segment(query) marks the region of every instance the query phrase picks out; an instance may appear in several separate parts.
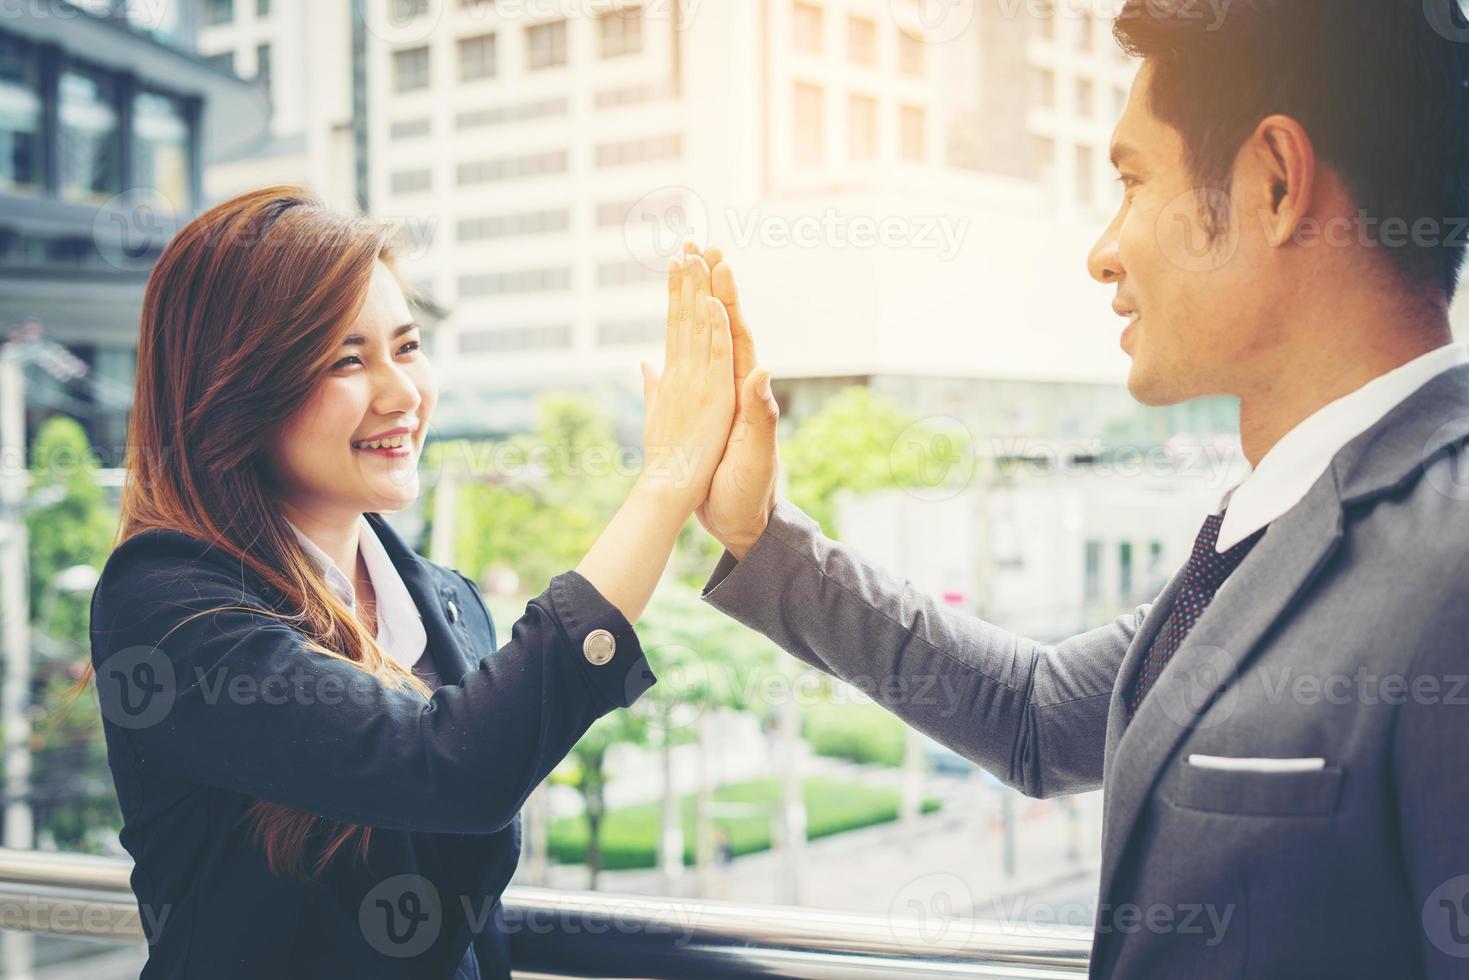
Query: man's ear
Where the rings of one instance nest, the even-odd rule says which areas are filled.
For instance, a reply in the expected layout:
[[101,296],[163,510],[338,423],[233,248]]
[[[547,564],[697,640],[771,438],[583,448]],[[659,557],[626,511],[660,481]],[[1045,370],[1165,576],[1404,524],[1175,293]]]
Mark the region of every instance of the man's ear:
[[1247,152],[1254,171],[1251,177],[1264,192],[1259,198],[1263,202],[1262,225],[1271,246],[1280,246],[1289,241],[1300,224],[1313,211],[1318,162],[1314,146],[1304,128],[1292,117],[1276,114],[1262,120],[1250,138]]

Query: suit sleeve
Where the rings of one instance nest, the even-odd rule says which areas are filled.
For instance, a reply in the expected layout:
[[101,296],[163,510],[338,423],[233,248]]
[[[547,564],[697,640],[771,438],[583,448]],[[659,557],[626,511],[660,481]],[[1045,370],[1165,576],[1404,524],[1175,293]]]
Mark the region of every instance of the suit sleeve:
[[[596,719],[619,706],[631,705],[655,680],[632,628],[623,615],[577,572],[560,574],[527,608],[498,652],[487,648],[460,684],[443,686],[429,699],[412,689],[393,689],[346,661],[308,649],[304,634],[266,611],[266,605],[225,562],[188,556],[188,546],[168,544],[129,549],[130,541],[110,558],[92,599],[92,651],[103,721],[123,738],[138,774],[193,781],[353,823],[410,831],[488,834],[508,826],[527,797]],[[600,666],[582,652],[586,635],[600,628],[613,634],[616,652]]]
[[[1469,838],[1463,822],[1469,809],[1469,767],[1463,762],[1465,746],[1469,744],[1469,686],[1466,682],[1466,661],[1461,643],[1448,638],[1464,636],[1469,627],[1469,616],[1458,610],[1455,623],[1422,641],[1406,682],[1406,693],[1396,711],[1392,748],[1400,843],[1410,885],[1409,921],[1422,924],[1423,970],[1418,975],[1435,980],[1464,977],[1469,969]],[[1448,579],[1461,582],[1461,574]]]
[[811,518],[789,502],[778,503],[765,532],[741,561],[726,552],[703,590],[704,599],[731,617],[762,634],[809,665],[855,685],[906,722],[979,765],[1027,796],[1045,798],[1100,788],[1110,698],[1123,657],[1150,606],[1142,606],[1109,624],[1050,647],[950,609],[871,563],[853,549],[825,538]]

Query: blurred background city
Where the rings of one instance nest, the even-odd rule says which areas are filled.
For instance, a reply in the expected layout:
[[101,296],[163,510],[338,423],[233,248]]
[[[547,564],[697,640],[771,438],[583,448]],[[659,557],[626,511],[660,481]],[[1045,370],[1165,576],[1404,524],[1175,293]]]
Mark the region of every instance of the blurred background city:
[[[1130,400],[1110,290],[1087,277],[1084,256],[1121,199],[1107,147],[1136,69],[1110,38],[1116,0],[16,0],[0,3],[0,547],[3,558],[3,845],[126,857],[94,699],[61,718],[57,698],[86,664],[88,601],[115,531],[144,283],[168,236],[208,206],[255,186],[291,181],[396,226],[441,393],[423,463],[423,495],[391,522],[418,550],[479,582],[504,640],[527,602],[587,548],[635,476],[642,415],[639,360],[661,361],[664,262],[689,236],[728,255],[780,405],[785,495],[842,539],[957,609],[1042,641],[1057,641],[1150,600],[1185,558],[1199,520],[1245,472],[1229,398],[1149,410]],[[901,725],[866,693],[814,675],[698,598],[720,550],[691,522],[639,633],[661,683],[634,709],[601,720],[527,806],[519,884],[882,913],[943,899],[959,912],[1004,922],[1092,923],[1100,832],[1099,795],[1032,801]],[[5,976],[136,976],[144,947],[5,934]]]

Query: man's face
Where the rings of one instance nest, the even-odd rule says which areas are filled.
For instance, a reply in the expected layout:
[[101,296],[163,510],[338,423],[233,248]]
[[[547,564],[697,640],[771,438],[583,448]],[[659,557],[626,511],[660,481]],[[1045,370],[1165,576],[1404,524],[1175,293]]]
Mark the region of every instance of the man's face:
[[1088,257],[1088,272],[1101,283],[1117,286],[1114,309],[1129,319],[1119,343],[1133,361],[1127,385],[1133,397],[1144,405],[1169,405],[1218,394],[1238,394],[1237,379],[1250,376],[1250,367],[1270,345],[1268,251],[1260,228],[1243,217],[1253,212],[1237,192],[1229,213],[1229,227],[1217,241],[1210,243],[1202,216],[1201,198],[1190,175],[1181,133],[1152,114],[1148,96],[1154,75],[1146,63],[1134,82],[1125,110],[1113,133],[1113,160],[1125,189],[1124,203]]

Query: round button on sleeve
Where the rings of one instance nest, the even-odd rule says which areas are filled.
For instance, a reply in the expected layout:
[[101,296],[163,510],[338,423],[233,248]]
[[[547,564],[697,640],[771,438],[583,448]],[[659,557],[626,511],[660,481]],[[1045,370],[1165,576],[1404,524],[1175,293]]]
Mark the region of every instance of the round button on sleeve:
[[612,660],[616,650],[616,640],[612,633],[604,629],[596,629],[586,635],[583,644],[583,650],[587,661],[594,665],[600,666],[606,664]]

